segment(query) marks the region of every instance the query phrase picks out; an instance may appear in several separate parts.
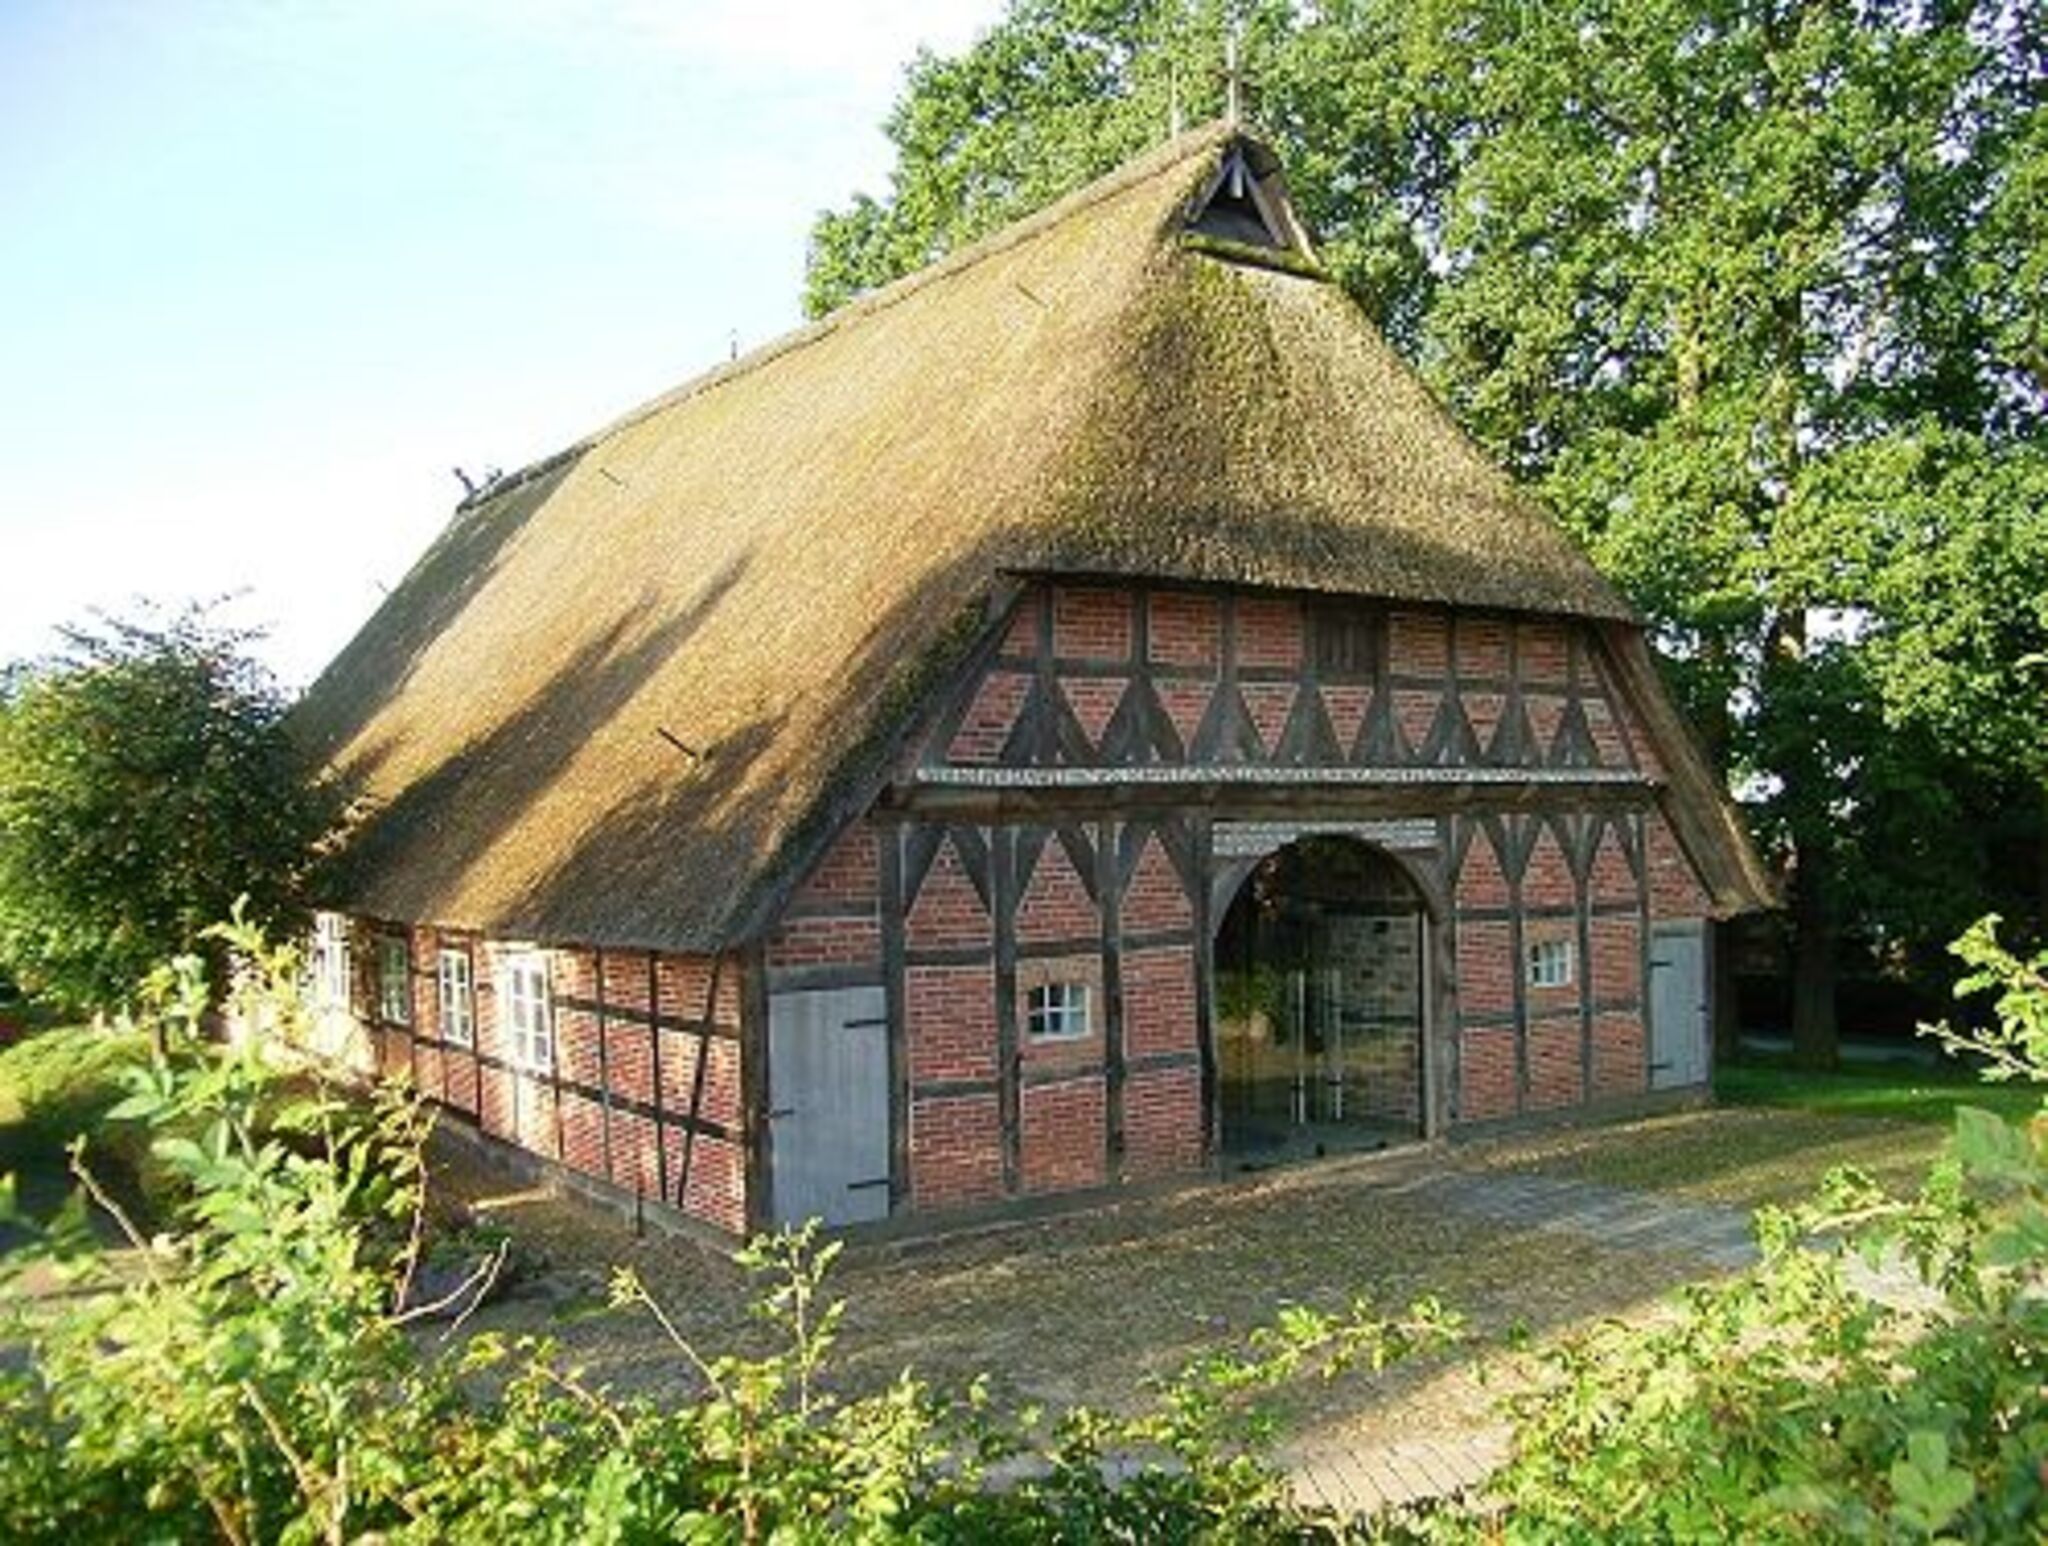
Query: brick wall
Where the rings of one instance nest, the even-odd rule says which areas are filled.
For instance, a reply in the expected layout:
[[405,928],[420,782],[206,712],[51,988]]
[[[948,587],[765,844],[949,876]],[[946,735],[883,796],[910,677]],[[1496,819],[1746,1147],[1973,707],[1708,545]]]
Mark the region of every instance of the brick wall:
[[[1459,818],[1462,855],[1455,883],[1458,1051],[1454,1121],[1486,1121],[1639,1095],[1647,1090],[1643,916],[1660,904],[1704,910],[1696,879],[1653,811],[1616,814],[1566,810],[1544,814]],[[1569,676],[1574,656],[1568,635],[1550,639],[1524,629],[1515,640],[1521,667],[1545,676]],[[1550,986],[1529,981],[1531,949],[1549,942],[1561,948],[1572,965],[1570,982]]]
[[[554,1056],[546,1066],[529,1066],[515,1054],[498,975],[509,958],[533,949],[458,931],[356,922],[357,959],[371,976],[357,996],[386,1076],[409,1078],[429,1099],[473,1122],[480,1132],[627,1191],[636,1191],[726,1230],[743,1231],[746,1220],[739,1070],[740,965],[737,959],[558,946],[532,950],[546,963]],[[404,938],[409,952],[409,1025],[386,1019],[375,979],[378,938]],[[473,1034],[465,1047],[442,1010],[438,969],[443,950],[470,962]]]
[[1654,750],[1618,687],[1597,632],[1575,622],[1253,592],[1220,593],[1089,583],[1038,584],[1020,593],[995,656],[958,689],[915,758],[926,765],[1122,765],[1151,762],[1573,767],[1657,768]]

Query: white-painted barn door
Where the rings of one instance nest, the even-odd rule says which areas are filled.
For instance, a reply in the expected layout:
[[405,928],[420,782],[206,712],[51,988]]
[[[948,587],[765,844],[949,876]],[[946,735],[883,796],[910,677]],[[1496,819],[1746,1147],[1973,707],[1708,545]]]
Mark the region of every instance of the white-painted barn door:
[[889,1100],[885,994],[879,986],[774,994],[769,1009],[769,1122],[772,1211],[776,1222],[797,1223],[815,1215],[834,1226],[883,1218],[889,1214]]
[[1653,1088],[1678,1088],[1704,1084],[1708,1077],[1708,1026],[1706,977],[1705,924],[1698,921],[1656,924],[1651,932],[1650,1053],[1650,1081]]

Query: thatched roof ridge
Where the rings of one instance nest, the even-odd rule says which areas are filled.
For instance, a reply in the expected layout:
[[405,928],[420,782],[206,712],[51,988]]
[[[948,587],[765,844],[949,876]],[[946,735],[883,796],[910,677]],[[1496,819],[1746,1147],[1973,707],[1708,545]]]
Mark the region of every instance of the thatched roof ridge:
[[1233,140],[1221,126],[1191,134],[1033,217],[663,397],[473,498],[308,694],[295,722],[310,747],[363,795],[349,874],[334,900],[364,913],[543,938],[698,949],[752,931],[812,843],[864,800],[927,687],[969,648],[1011,575],[1029,572],[1137,575],[1630,620],[1629,611],[1570,541],[1470,445],[1335,286],[1289,268],[1218,261],[1182,239],[1187,217]]

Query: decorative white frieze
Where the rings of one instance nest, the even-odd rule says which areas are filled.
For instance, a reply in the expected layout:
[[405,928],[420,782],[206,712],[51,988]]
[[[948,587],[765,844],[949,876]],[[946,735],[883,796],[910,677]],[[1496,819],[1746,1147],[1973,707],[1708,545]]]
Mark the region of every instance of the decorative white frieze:
[[1437,824],[1429,819],[1287,822],[1251,821],[1217,821],[1213,827],[1213,852],[1217,858],[1260,858],[1306,836],[1341,836],[1354,838],[1389,850],[1433,850],[1437,845]]
[[910,779],[917,785],[948,787],[1039,789],[1212,785],[1290,787],[1455,786],[1650,787],[1656,782],[1636,770],[1591,768],[1547,769],[1491,767],[1279,766],[1255,764],[1147,764],[1109,767],[1006,767],[953,765],[915,768]]

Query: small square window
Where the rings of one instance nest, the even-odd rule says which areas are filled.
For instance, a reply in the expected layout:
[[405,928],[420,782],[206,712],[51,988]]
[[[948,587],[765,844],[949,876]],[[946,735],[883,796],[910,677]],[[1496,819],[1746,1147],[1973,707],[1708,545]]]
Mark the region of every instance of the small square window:
[[1546,940],[1531,943],[1527,950],[1527,984],[1534,988],[1560,988],[1570,986],[1574,980],[1574,949],[1570,940]]
[[378,939],[378,1006],[380,1018],[387,1023],[404,1026],[411,1022],[410,950],[404,938],[386,936]]
[[501,968],[501,1005],[510,1039],[513,1062],[530,1071],[551,1071],[554,1059],[550,992],[546,957],[538,951],[529,951],[507,957]]
[[474,1000],[473,969],[468,951],[463,949],[441,949],[437,962],[437,980],[441,1033],[444,1041],[462,1047],[472,1047],[474,1043]]
[[1088,985],[1080,982],[1067,981],[1048,983],[1031,987],[1026,996],[1026,1035],[1033,1041],[1070,1040],[1084,1038],[1091,1033],[1091,997]]

